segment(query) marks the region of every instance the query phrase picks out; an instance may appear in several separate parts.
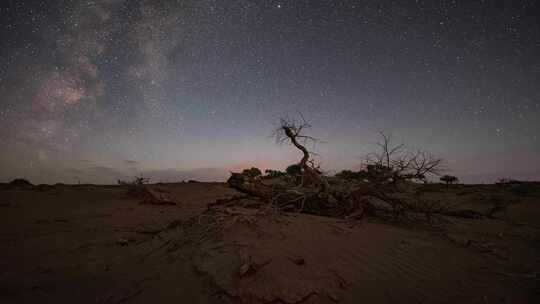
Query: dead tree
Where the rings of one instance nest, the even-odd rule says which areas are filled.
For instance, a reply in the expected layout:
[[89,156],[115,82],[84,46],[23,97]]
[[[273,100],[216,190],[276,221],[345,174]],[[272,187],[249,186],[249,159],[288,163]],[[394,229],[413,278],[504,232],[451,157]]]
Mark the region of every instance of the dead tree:
[[372,173],[372,182],[395,185],[398,181],[405,180],[424,180],[429,175],[439,175],[443,170],[442,166],[443,160],[435,157],[429,152],[422,150],[417,150],[414,152],[409,152],[404,144],[393,145],[391,141],[391,137],[383,132],[379,132],[382,140],[376,143],[379,148],[378,152],[368,154],[364,165],[369,173]]
[[[282,118],[272,134],[278,144],[292,145],[303,154],[299,162],[301,180],[297,183],[286,183],[282,185],[267,185],[260,179],[252,179],[241,173],[232,173],[227,183],[232,187],[267,204],[271,204],[280,210],[302,212],[330,216],[347,216],[354,214],[356,218],[365,214],[378,215],[382,214],[389,215],[395,218],[408,213],[424,213],[430,217],[435,214],[449,214],[447,210],[433,205],[405,200],[386,192],[386,188],[377,183],[359,181],[351,182],[341,179],[333,179],[331,184],[328,177],[324,176],[312,158],[313,153],[306,148],[310,144],[314,145],[320,140],[305,133],[311,126],[300,114],[301,120],[288,119]],[[383,136],[383,142],[379,145],[383,152],[375,155],[374,161],[371,165],[379,168],[390,168],[388,178],[418,178],[423,174],[435,172],[441,161],[434,158],[428,153],[420,151],[414,154],[405,154],[403,145],[391,146],[388,136]],[[221,203],[229,204],[232,200],[225,200]],[[379,200],[374,204],[373,199]]]
[[301,121],[289,118],[281,118],[279,124],[273,132],[272,135],[275,139],[277,143],[281,145],[286,144],[292,144],[299,150],[302,152],[302,158],[298,164],[302,171],[302,187],[304,182],[312,183],[316,183],[320,185],[323,192],[328,190],[329,186],[327,181],[321,176],[321,172],[319,167],[311,157],[314,153],[309,151],[306,147],[310,142],[313,146],[321,140],[305,134],[305,130],[311,128],[311,126],[300,113]]
[[375,210],[380,208],[372,205],[365,197],[370,196],[386,202],[388,207],[382,211],[397,213],[402,212],[404,204],[397,199],[389,196],[382,192],[371,184],[364,183],[357,185],[352,185],[339,183],[330,185],[328,178],[324,176],[312,157],[315,153],[308,150],[307,145],[314,145],[320,141],[316,138],[305,133],[311,126],[300,114],[300,119],[281,118],[272,135],[278,144],[285,144],[292,145],[301,152],[302,156],[298,164],[301,169],[300,178],[300,183],[291,185],[287,184],[280,187],[268,186],[259,181],[253,181],[239,173],[233,173],[227,182],[230,186],[246,194],[257,197],[268,203],[275,205],[282,210],[293,210],[321,215],[340,216],[345,216],[352,213],[363,214],[365,210]]
[[389,168],[393,166],[394,162],[395,155],[403,153],[405,147],[404,144],[395,145],[395,146],[392,145],[390,136],[386,135],[384,132],[380,131],[379,133],[383,140],[375,144],[381,149],[380,153],[373,153],[367,156],[374,158],[374,162],[379,165],[384,166]]

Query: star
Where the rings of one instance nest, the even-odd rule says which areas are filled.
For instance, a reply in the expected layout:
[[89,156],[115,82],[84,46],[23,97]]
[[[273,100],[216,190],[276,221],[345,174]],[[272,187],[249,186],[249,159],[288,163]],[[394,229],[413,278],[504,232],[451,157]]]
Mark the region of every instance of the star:
[[[272,159],[275,169],[284,169],[292,160],[286,149],[279,149],[267,138],[270,127],[279,117],[301,112],[313,126],[313,136],[321,135],[329,144],[321,147],[321,159],[329,172],[357,166],[358,151],[367,150],[376,138],[375,130],[386,130],[427,150],[435,150],[452,163],[476,155],[497,162],[496,146],[511,136],[513,144],[506,147],[507,155],[536,154],[540,105],[537,83],[540,78],[540,49],[536,18],[530,1],[484,2],[431,1],[359,3],[334,1],[195,1],[94,0],[89,1],[12,1],[0,1],[0,33],[2,37],[2,55],[0,59],[0,165],[34,162],[40,164],[36,151],[47,153],[47,171],[28,170],[12,165],[0,172],[0,182],[20,175],[46,182],[44,175],[62,182],[69,182],[61,168],[70,167],[84,171],[77,159],[99,159],[108,164],[124,164],[122,158],[138,154],[142,166],[160,171],[214,166],[227,169],[262,158]],[[87,176],[88,182],[115,183],[115,177],[106,171]],[[533,156],[520,159],[520,170],[539,160]],[[470,162],[467,167],[481,175],[486,168]],[[115,172],[128,170],[119,166]]]

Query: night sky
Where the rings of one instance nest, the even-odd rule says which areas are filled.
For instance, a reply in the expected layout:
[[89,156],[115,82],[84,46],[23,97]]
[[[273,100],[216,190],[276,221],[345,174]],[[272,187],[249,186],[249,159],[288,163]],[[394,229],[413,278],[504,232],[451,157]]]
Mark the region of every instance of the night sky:
[[373,150],[379,129],[391,134],[396,141],[427,150],[447,160],[448,171],[467,182],[491,181],[505,177],[540,179],[540,8],[536,1],[213,1],[208,0],[178,1],[103,0],[89,1],[41,1],[1,0],[0,8],[0,182],[22,176],[35,183],[112,183],[141,173],[157,182],[187,179],[224,180],[229,171],[251,166],[280,169],[299,160],[300,154],[291,147],[279,147],[269,136],[278,117],[303,113],[313,126],[309,133],[326,141],[316,147],[323,169],[330,173],[359,166],[363,155]]

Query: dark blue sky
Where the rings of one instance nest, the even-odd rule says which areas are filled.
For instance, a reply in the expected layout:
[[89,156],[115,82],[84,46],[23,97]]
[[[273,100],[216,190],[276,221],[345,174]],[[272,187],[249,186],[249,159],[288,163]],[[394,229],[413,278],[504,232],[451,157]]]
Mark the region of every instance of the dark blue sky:
[[425,149],[446,159],[451,172],[466,181],[490,181],[499,177],[540,178],[540,10],[535,1],[152,1],[98,0],[94,1],[3,1],[0,5],[0,168],[0,179],[4,181],[23,176],[35,182],[115,182],[117,178],[143,173],[157,180],[202,179],[223,179],[230,171],[251,165],[281,169],[298,160],[298,153],[289,147],[279,147],[268,137],[278,117],[301,112],[313,125],[311,133],[327,142],[316,147],[324,169],[330,172],[359,166],[362,156],[373,150],[379,129],[392,134],[396,141]]

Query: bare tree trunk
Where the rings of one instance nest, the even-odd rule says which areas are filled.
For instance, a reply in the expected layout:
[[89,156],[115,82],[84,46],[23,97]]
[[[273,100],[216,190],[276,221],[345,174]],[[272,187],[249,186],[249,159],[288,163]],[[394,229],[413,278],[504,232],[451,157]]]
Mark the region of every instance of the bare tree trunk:
[[309,166],[308,163],[310,156],[310,154],[306,147],[298,142],[297,137],[298,135],[293,132],[290,128],[284,126],[285,135],[290,139],[291,143],[303,153],[303,156],[299,164],[304,172],[302,173],[306,175],[310,178],[317,181],[321,186],[321,192],[327,192],[329,188],[328,182],[314,169]]

